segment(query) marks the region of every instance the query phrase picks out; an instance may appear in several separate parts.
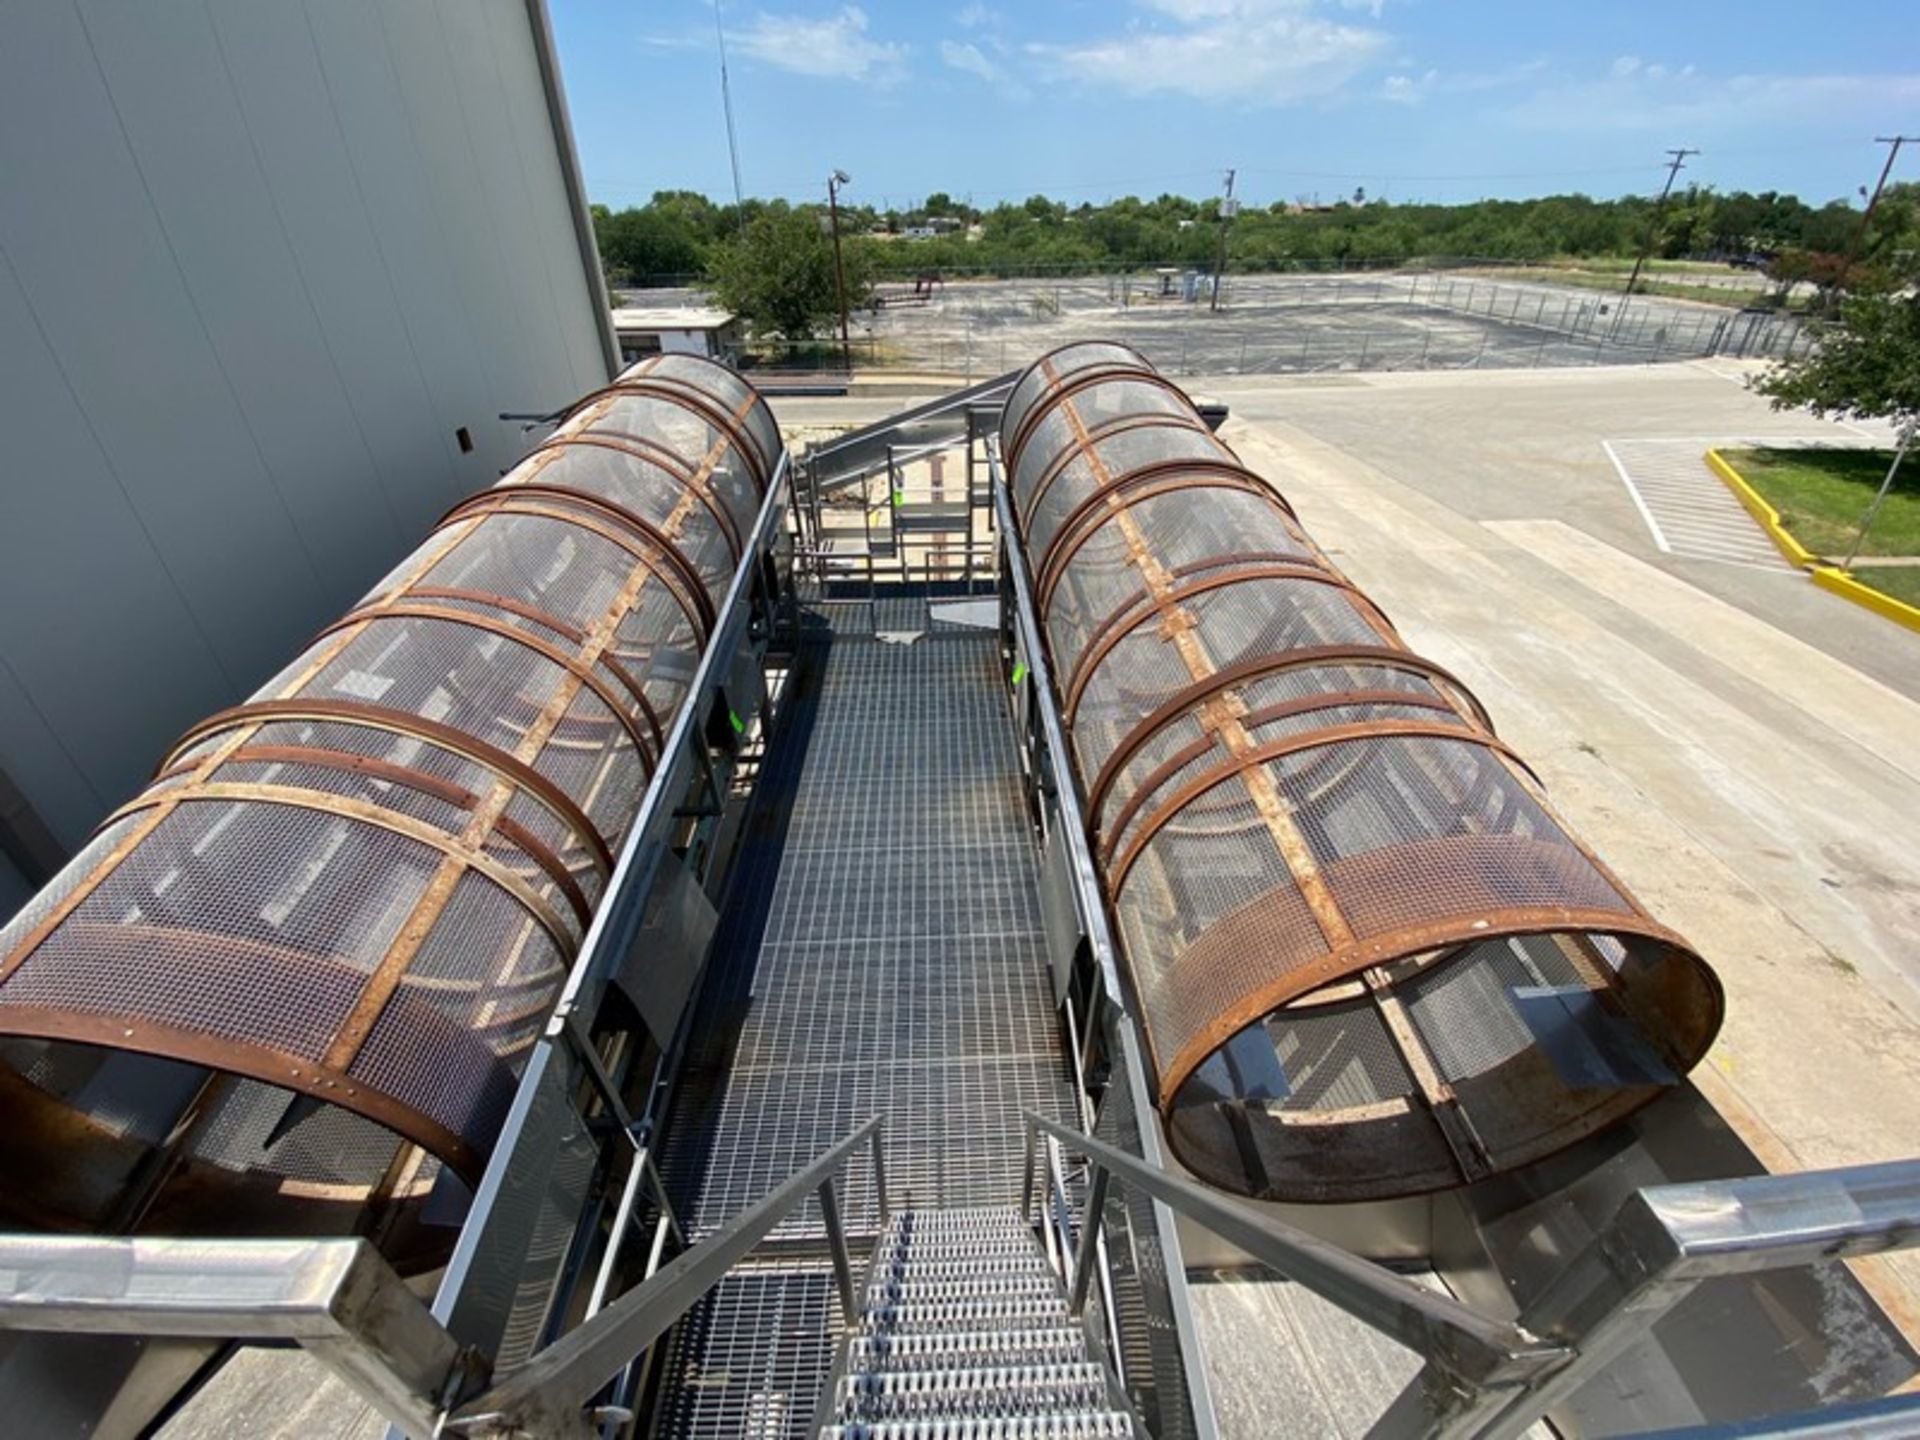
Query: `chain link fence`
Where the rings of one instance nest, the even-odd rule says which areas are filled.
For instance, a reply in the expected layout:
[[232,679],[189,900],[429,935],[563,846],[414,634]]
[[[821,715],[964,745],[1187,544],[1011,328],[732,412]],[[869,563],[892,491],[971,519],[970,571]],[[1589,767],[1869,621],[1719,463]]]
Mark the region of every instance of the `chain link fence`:
[[[854,318],[850,350],[854,366],[976,378],[1020,368],[1062,343],[1097,337],[1123,340],[1165,372],[1184,375],[1551,367],[1652,363],[1716,356],[1782,358],[1801,353],[1816,340],[1815,326],[1797,317],[1759,308],[1740,310],[1648,296],[1627,297],[1545,283],[1446,273],[1231,277],[1213,309],[1206,276],[1159,273],[954,284],[925,295],[901,292]],[[838,342],[816,339],[799,345],[756,344],[747,359],[765,368],[839,369]]]

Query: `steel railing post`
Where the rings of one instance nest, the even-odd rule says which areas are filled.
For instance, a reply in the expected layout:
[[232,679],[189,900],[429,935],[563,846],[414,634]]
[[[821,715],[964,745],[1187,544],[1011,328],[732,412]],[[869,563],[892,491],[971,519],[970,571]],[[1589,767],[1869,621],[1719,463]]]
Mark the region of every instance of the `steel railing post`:
[[819,1195],[832,1255],[837,1287],[841,1301],[843,1317],[850,1326],[858,1321],[858,1308],[847,1241],[832,1177],[828,1177],[821,1182]]
[[1032,1214],[1035,1183],[1036,1142],[1037,1136],[1036,1127],[1030,1121],[1025,1124],[1024,1150],[1020,1212],[1023,1222]]
[[875,1128],[872,1144],[876,1200],[881,1226],[885,1225],[891,1214],[886,1182],[884,1150],[884,1130]]
[[1089,1284],[1095,1265],[1098,1235],[1104,1223],[1104,1212],[1110,1173],[1104,1165],[1095,1162],[1092,1169],[1092,1179],[1074,1257],[1069,1309],[1074,1319],[1079,1319],[1084,1313]]

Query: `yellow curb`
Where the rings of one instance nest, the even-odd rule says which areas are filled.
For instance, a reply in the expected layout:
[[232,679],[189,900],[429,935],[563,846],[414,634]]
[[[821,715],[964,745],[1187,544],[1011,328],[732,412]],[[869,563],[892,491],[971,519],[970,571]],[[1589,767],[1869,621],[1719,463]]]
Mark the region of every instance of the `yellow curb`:
[[1811,569],[1822,566],[1824,561],[1801,545],[1785,528],[1778,513],[1739,473],[1717,449],[1709,448],[1705,453],[1706,464],[1726,483],[1740,502],[1759,523],[1777,549],[1796,567]]
[[1811,573],[1815,584],[1916,632],[1920,632],[1920,609],[1889,596],[1855,579],[1841,570],[1828,566],[1816,566]]

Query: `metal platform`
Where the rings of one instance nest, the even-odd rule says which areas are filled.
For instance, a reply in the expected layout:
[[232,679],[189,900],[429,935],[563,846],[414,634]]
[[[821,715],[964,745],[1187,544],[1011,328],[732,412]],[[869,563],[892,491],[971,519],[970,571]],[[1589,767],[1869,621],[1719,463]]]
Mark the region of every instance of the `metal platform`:
[[[917,597],[892,597],[877,614],[868,604],[815,607],[806,617],[792,711],[762,771],[760,806],[728,900],[685,1072],[665,1132],[666,1179],[677,1209],[696,1238],[723,1224],[870,1115],[887,1114],[889,1191],[894,1205],[961,1207],[1009,1203],[1020,1181],[1023,1108],[1069,1121],[1075,1112],[1068,1063],[1048,989],[1037,850],[1028,824],[995,633],[936,623]],[[667,1390],[678,1393],[665,1434],[680,1436],[806,1436],[830,1353],[831,1284],[818,1205],[809,1202],[774,1234],[815,1253],[790,1269],[747,1271],[715,1293],[683,1331],[668,1368]],[[853,1174],[843,1201],[852,1234],[871,1239],[879,1219],[869,1179]]]

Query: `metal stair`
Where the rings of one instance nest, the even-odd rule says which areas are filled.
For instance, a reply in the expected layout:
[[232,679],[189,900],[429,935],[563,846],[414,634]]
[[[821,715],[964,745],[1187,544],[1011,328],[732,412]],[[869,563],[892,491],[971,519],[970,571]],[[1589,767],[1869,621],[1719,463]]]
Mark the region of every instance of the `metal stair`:
[[1070,1317],[1066,1293],[1018,1210],[1010,1206],[897,1212],[890,1217],[875,1246],[864,1304],[822,1414],[821,1440],[1106,1440],[1137,1435],[1131,1414],[1119,1407],[1111,1373],[1090,1351],[1085,1331]]

